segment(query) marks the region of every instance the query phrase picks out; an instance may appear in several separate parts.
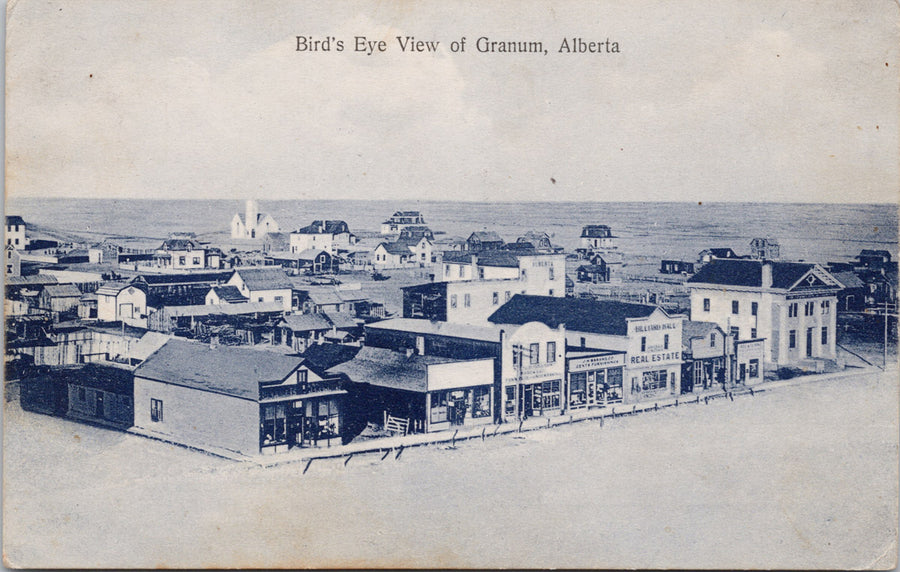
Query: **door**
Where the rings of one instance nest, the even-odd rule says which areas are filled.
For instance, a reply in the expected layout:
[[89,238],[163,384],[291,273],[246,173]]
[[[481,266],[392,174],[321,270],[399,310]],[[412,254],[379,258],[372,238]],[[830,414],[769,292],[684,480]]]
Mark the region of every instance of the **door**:
[[533,411],[534,385],[524,385],[521,393],[522,399],[520,410],[522,418],[527,418],[533,415]]
[[806,337],[806,358],[812,357],[813,337],[813,328],[807,328]]
[[101,418],[105,418],[103,395],[103,391],[96,391],[95,394],[96,397],[95,416]]
[[450,393],[448,406],[449,410],[448,412],[451,425],[463,425],[465,420],[466,410],[466,391],[454,391]]
[[745,380],[746,372],[746,365],[745,363],[741,363],[740,365],[739,363],[739,371],[738,382],[741,383]]

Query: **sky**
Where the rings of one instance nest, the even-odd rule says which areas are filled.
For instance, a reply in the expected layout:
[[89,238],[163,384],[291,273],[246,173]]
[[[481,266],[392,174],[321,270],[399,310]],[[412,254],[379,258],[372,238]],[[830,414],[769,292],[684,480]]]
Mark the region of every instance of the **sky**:
[[[20,0],[7,9],[7,194],[24,197],[336,199],[511,201],[622,201],[898,202],[900,97],[898,5],[894,1],[844,2],[693,0],[465,2],[459,1],[339,2],[138,0]],[[477,38],[540,41],[548,54],[478,53]],[[563,38],[618,42],[619,53],[559,54]],[[344,51],[297,52],[297,35],[321,40],[330,36],[344,41]],[[397,36],[440,42],[435,53],[402,53]],[[387,43],[386,52],[370,55],[354,52],[354,36]],[[465,51],[451,52],[451,43],[466,37]]]

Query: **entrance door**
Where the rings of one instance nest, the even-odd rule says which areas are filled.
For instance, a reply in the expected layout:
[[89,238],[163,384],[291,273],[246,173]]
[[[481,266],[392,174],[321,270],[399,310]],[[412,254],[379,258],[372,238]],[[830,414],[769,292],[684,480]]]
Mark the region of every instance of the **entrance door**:
[[523,390],[521,394],[523,403],[521,405],[520,409],[523,418],[527,418],[533,415],[533,409],[534,387],[533,385],[523,385]]
[[449,420],[451,425],[463,425],[465,420],[466,410],[466,398],[465,391],[455,391],[450,393],[448,407],[448,412]]
[[96,394],[96,400],[95,415],[100,418],[105,418],[103,395],[103,391],[96,391],[95,396]]
[[806,358],[812,357],[813,335],[813,328],[807,328],[806,337]]

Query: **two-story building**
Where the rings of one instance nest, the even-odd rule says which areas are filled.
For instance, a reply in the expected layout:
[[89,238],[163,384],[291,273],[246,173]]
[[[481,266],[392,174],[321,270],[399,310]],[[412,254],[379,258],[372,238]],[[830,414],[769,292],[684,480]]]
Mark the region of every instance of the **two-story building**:
[[6,245],[10,245],[17,250],[21,250],[25,248],[27,244],[26,235],[26,224],[23,218],[17,215],[6,215],[6,222],[5,230],[6,240]]
[[342,251],[346,251],[353,245],[357,243],[357,237],[351,232],[347,223],[341,220],[315,220],[309,225],[290,234],[289,245],[290,252],[299,253],[309,250],[323,250],[332,255],[336,255]]
[[292,309],[292,283],[281,268],[267,267],[251,267],[234,270],[226,285],[236,286],[242,295],[252,302],[269,302],[280,303],[286,312]]
[[800,364],[809,360],[834,360],[836,356],[836,327],[837,293],[843,287],[830,273],[817,264],[737,259],[714,259],[686,282],[691,294],[691,320],[714,322],[737,341],[762,338],[766,340],[763,355],[765,361],[779,366]]
[[216,346],[172,338],[134,371],[134,425],[146,433],[179,443],[202,448],[222,449],[248,455],[282,452],[294,447],[341,445],[343,399],[346,393],[341,387],[338,379],[326,377],[311,368],[299,357],[238,347]]
[[210,247],[190,238],[169,238],[159,247],[153,259],[159,267],[178,270],[219,269],[223,257],[221,252],[218,248]]
[[397,211],[387,220],[381,224],[381,235],[399,235],[403,229],[414,226],[425,226],[426,224],[424,217],[419,211]]
[[565,327],[566,342],[570,351],[606,350],[625,353],[622,400],[626,403],[678,395],[680,391],[682,356],[682,323],[684,316],[670,315],[659,307],[614,301],[517,295],[488,318],[490,322],[496,324],[521,324],[537,321],[551,328]]
[[102,322],[116,322],[121,321],[129,325],[142,328],[147,328],[149,311],[147,305],[147,294],[143,289],[127,282],[108,282],[100,286],[95,293],[97,297],[97,319]]

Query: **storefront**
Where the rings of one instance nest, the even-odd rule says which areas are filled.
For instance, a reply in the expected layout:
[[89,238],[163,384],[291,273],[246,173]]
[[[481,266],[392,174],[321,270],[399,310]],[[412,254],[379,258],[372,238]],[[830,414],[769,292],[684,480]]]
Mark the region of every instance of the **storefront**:
[[628,319],[628,351],[625,370],[626,386],[624,401],[628,403],[646,401],[679,395],[681,391],[682,347],[682,332],[683,316],[670,316],[659,308],[645,318]]
[[735,341],[735,369],[733,378],[735,386],[748,385],[753,385],[764,381],[764,369],[765,339],[754,339],[752,340]]
[[482,422],[490,422],[492,413],[491,405],[492,397],[492,389],[490,385],[480,386],[430,392],[428,396],[429,406],[429,430],[433,431]]
[[575,410],[593,407],[599,407],[622,402],[623,396],[622,392],[623,370],[625,363],[625,352],[567,352],[567,397],[568,409]]
[[564,406],[563,381],[565,377],[565,361],[564,357],[565,333],[562,328],[552,329],[539,322],[529,322],[502,339],[502,360],[501,417],[508,421],[536,416],[543,416],[562,413]]

